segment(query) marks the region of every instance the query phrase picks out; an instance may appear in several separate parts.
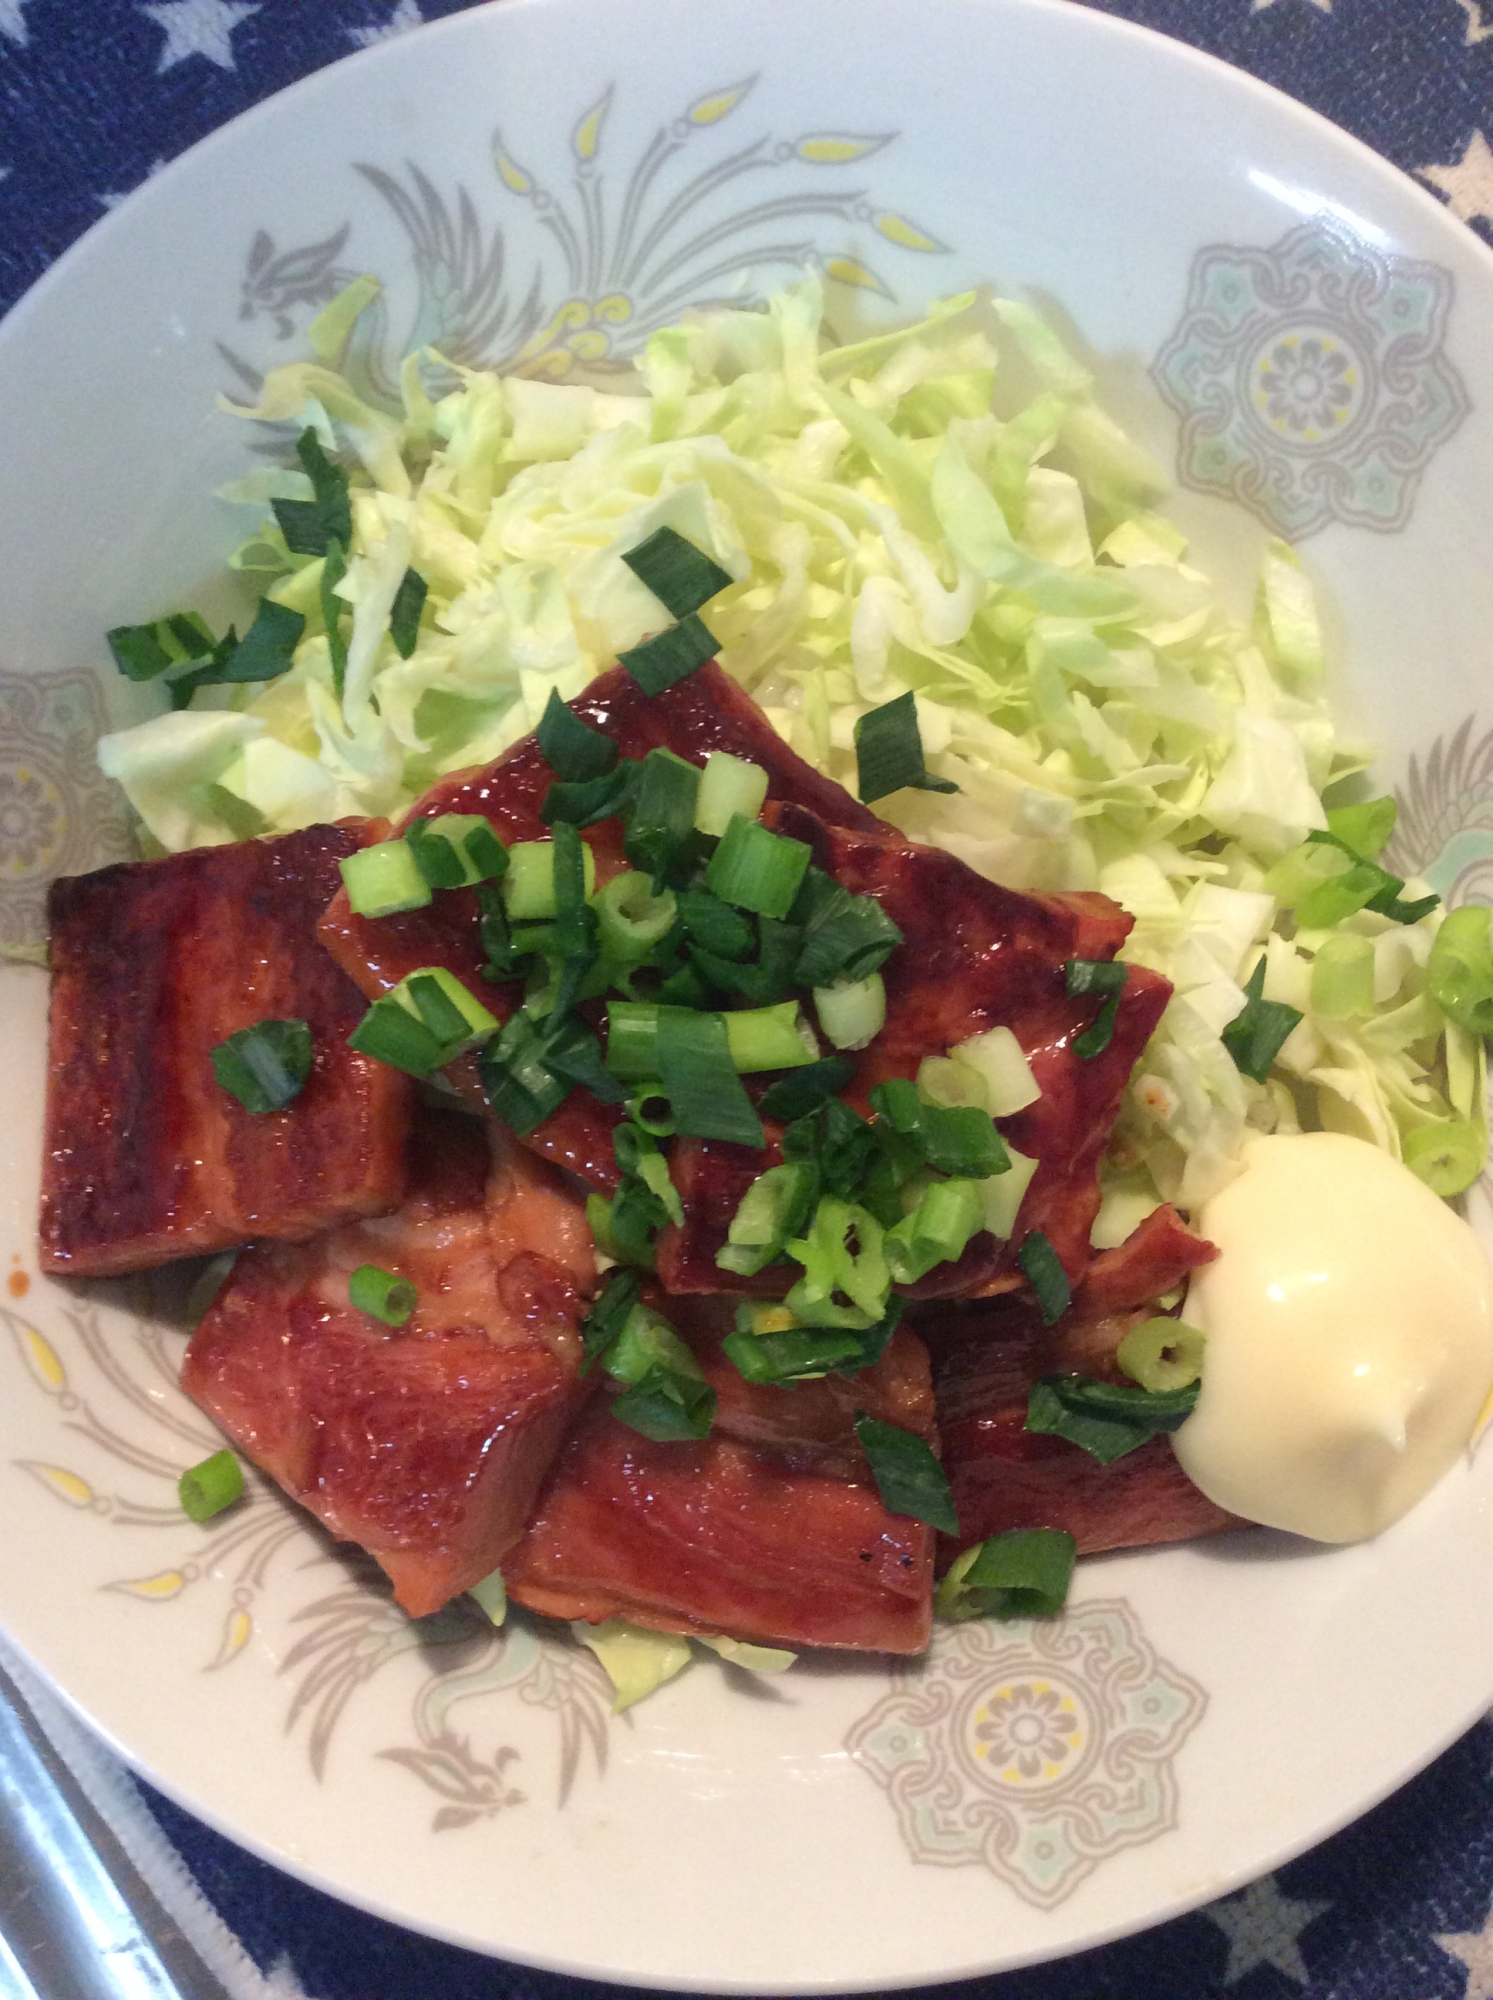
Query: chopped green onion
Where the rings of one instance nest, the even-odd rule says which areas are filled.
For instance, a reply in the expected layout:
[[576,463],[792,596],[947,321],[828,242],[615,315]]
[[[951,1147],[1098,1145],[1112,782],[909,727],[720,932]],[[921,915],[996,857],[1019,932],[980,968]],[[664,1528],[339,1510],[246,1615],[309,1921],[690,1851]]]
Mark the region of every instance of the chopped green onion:
[[1100,992],[1108,996],[1091,1024],[1073,1040],[1074,1053],[1082,1060],[1088,1060],[1104,1052],[1111,1043],[1122,990],[1128,977],[1128,967],[1117,962],[1072,959],[1065,963],[1066,990],[1070,997]]
[[716,956],[735,961],[746,961],[759,943],[751,918],[708,890],[691,888],[679,891],[677,911],[688,943]]
[[417,817],[409,822],[403,834],[419,873],[432,889],[453,889],[504,876],[509,866],[507,851],[493,832],[490,824],[483,816],[448,814],[429,821]]
[[847,1200],[858,1195],[874,1169],[878,1153],[879,1132],[842,1100],[834,1096],[824,1101],[817,1109],[792,1122],[783,1133],[781,1148],[785,1160],[802,1160],[814,1166],[826,1191]]
[[1284,1003],[1263,999],[1266,960],[1262,955],[1244,988],[1246,1000],[1242,1011],[1223,1027],[1221,1039],[1240,1072],[1258,1082],[1265,1082],[1271,1066],[1282,1047],[1302,1018],[1300,1011]]
[[915,1283],[940,1263],[957,1261],[973,1236],[984,1228],[984,1215],[978,1184],[968,1178],[932,1180],[918,1205],[885,1234],[884,1249],[893,1281],[902,1285]]
[[605,777],[617,767],[619,751],[615,740],[586,724],[552,689],[543,715],[536,731],[538,748],[559,781],[569,784],[585,783]]
[[815,1111],[828,1099],[834,1097],[849,1083],[858,1065],[853,1058],[841,1055],[822,1059],[772,1084],[759,1100],[759,1109],[763,1116],[786,1123],[799,1119]]
[[924,1103],[912,1081],[891,1077],[875,1087],[870,1094],[870,1105],[912,1148],[919,1157],[938,1172],[980,1180],[1007,1170],[1009,1163],[1008,1149],[988,1114],[976,1106],[941,1106]]
[[700,1440],[710,1435],[717,1401],[716,1391],[702,1380],[660,1368],[652,1370],[610,1403],[610,1415],[650,1441],[665,1442]]
[[1402,1147],[1403,1163],[1436,1194],[1446,1199],[1465,1191],[1479,1177],[1486,1163],[1486,1141],[1484,1133],[1468,1118],[1454,1116],[1413,1128],[1403,1136]]
[[724,1017],[731,1060],[739,1074],[804,1067],[818,1060],[818,1049],[795,1001],[789,1000],[775,1006],[726,1013]]
[[882,1503],[890,1513],[918,1520],[948,1535],[958,1535],[959,1527],[947,1478],[928,1443],[921,1436],[857,1411],[853,1425],[864,1450]]
[[1425,973],[1428,992],[1446,1017],[1471,1033],[1485,1037],[1493,1035],[1493,912],[1483,905],[1467,904],[1448,911],[1435,936]]
[[323,560],[319,584],[319,603],[324,625],[335,695],[339,701],[343,698],[348,650],[347,640],[342,630],[343,613],[351,608],[337,594],[337,586],[345,579],[347,568],[343,545],[339,542],[333,542]]
[[818,1190],[818,1176],[810,1163],[801,1161],[778,1164],[757,1177],[746,1190],[728,1227],[728,1241],[715,1256],[718,1266],[740,1275],[752,1275],[779,1259],[789,1239],[798,1236],[808,1222]]
[[365,1263],[352,1272],[348,1282],[348,1301],[355,1310],[366,1313],[393,1328],[403,1327],[411,1318],[418,1302],[417,1288],[412,1282],[371,1263]]
[[310,1075],[313,1059],[313,1039],[309,1025],[304,1019],[265,1019],[235,1033],[208,1052],[216,1082],[252,1114],[261,1115],[284,1108],[296,1098]]
[[609,1375],[627,1385],[639,1383],[656,1368],[702,1380],[702,1371],[693,1354],[666,1318],[649,1306],[634,1302],[602,1358]]
[[427,597],[428,587],[425,579],[412,568],[406,567],[391,607],[389,627],[391,641],[400,657],[407,660],[412,656],[417,643],[420,623]]
[[732,577],[711,558],[669,526],[661,526],[634,548],[623,553],[622,560],[676,620],[684,619],[730,585]]
[[936,778],[927,773],[913,692],[908,692],[858,718],[853,729],[857,763],[858,797],[868,804],[905,786],[944,793],[956,793],[959,787],[951,781]]
[[884,1027],[886,1019],[886,997],[883,979],[879,972],[873,972],[863,978],[813,988],[813,996],[819,1024],[826,1037],[837,1049],[859,1050],[865,1048]]
[[949,1061],[974,1073],[984,1084],[984,1107],[994,1118],[1008,1117],[1036,1102],[1042,1094],[1033,1074],[1030,1063],[1012,1029],[998,1025],[949,1049]]
[[522,1008],[483,1049],[478,1060],[479,1074],[489,1105],[518,1136],[526,1136],[559,1108],[575,1083],[585,1086],[603,1103],[621,1103],[624,1093],[603,1066],[595,1036],[575,1017],[556,1012],[539,1020]]
[[198,613],[182,613],[148,624],[113,628],[105,636],[118,671],[132,681],[143,682],[159,677],[173,667],[210,658],[218,644]]
[[1373,801],[1328,809],[1328,831],[1347,848],[1365,860],[1373,861],[1392,838],[1397,821],[1397,805],[1393,797],[1384,797]]
[[[747,963],[700,948],[691,940],[688,944],[690,966],[710,987],[760,1006],[777,1005],[790,996],[794,983],[792,969],[801,939],[796,927],[765,916],[758,920],[761,942],[755,962]],[[710,897],[720,910],[729,912],[729,907]],[[740,916],[741,923],[750,929],[751,919]]]
[[338,861],[353,914],[375,919],[428,905],[433,900],[431,886],[419,869],[410,848],[403,838],[376,843]]
[[1035,1229],[1024,1238],[1017,1252],[1017,1259],[1030,1284],[1044,1324],[1052,1325],[1066,1312],[1071,1302],[1071,1288],[1062,1262],[1045,1233]]
[[1179,1319],[1156,1315],[1133,1326],[1120,1341],[1115,1356],[1118,1367],[1145,1391],[1162,1392],[1183,1388],[1200,1378],[1207,1336]]
[[613,966],[632,966],[643,960],[672,930],[679,914],[675,894],[666,889],[655,895],[648,875],[627,870],[610,879],[596,894],[594,902],[598,923],[599,945],[604,956]]
[[[504,902],[508,918],[513,923],[551,919],[558,915],[555,841],[519,842],[507,850],[509,865],[502,883]],[[595,857],[589,846],[581,842],[584,892],[587,898],[593,893],[595,879]]]
[[698,615],[691,614],[643,643],[619,654],[619,663],[649,696],[655,696],[689,675],[715,657],[719,646]]
[[497,1033],[500,1025],[491,1012],[444,966],[429,966],[406,975],[384,998],[395,1002],[424,1023],[441,1045],[443,1064]]
[[374,1001],[348,1039],[348,1046],[370,1058],[420,1079],[430,1076],[447,1059],[444,1044],[423,1019],[387,994]]
[[604,1286],[581,1323],[583,1358],[580,1372],[583,1376],[595,1362],[604,1356],[618,1337],[629,1316],[638,1303],[640,1294],[640,1281],[635,1273],[617,1270],[610,1273]]
[[196,1523],[204,1523],[227,1509],[242,1497],[244,1490],[242,1467],[233,1452],[224,1448],[181,1474],[178,1483],[178,1498],[183,1511]]
[[758,822],[737,814],[732,818],[706,869],[705,886],[729,904],[769,917],[785,918],[792,908],[812,855],[808,844],[774,833]]
[[861,980],[879,969],[894,948],[903,942],[902,932],[873,897],[853,894],[821,870],[808,869],[792,914],[803,929],[804,941],[795,969],[796,982],[812,987],[829,986],[842,980]]
[[891,1279],[883,1247],[885,1231],[868,1210],[835,1195],[821,1197],[806,1236],[790,1240],[785,1247],[792,1258],[804,1266],[804,1275],[788,1293],[786,1303],[803,1323],[813,1325],[863,1327],[878,1321],[886,1312]]
[[322,536],[322,547],[309,553],[323,553],[330,543],[340,543],[344,549],[351,547],[352,523],[349,476],[346,470],[326,457],[314,426],[307,426],[297,438],[296,452],[313,488],[313,505],[317,510]]
[[832,1328],[795,1326],[779,1331],[759,1334],[739,1329],[725,1336],[721,1348],[743,1379],[755,1385],[788,1385],[827,1374],[845,1362],[857,1362],[862,1347],[854,1331]]
[[175,678],[169,686],[173,707],[185,707],[198,687],[268,681],[288,671],[305,627],[304,615],[267,598],[260,603],[253,622],[241,641],[232,627],[214,650],[208,662]]
[[658,1083],[651,1081],[644,1083],[625,1099],[627,1118],[642,1131],[655,1138],[673,1137],[676,1132],[672,1109],[667,1097]]
[[656,1064],[650,1073],[658,1076],[671,1103],[680,1135],[718,1139],[760,1148],[766,1143],[761,1121],[745,1092],[732,1061],[725,1019],[719,1014],[662,1009],[656,1037]]
[[739,815],[751,821],[757,820],[767,795],[769,774],[760,766],[720,750],[709,753],[702,775],[695,811],[695,827],[706,836],[719,837],[724,835],[732,818]]
[[1042,1377],[1030,1391],[1025,1429],[1034,1433],[1059,1436],[1079,1446],[1103,1464],[1111,1464],[1160,1434],[1176,1431],[1191,1413],[1199,1395],[1199,1382],[1168,1391],[1153,1392],[1126,1385],[1117,1385],[1076,1374],[1059,1374]]
[[659,888],[680,863],[694,852],[695,842],[694,815],[700,777],[698,768],[663,747],[651,750],[639,768],[624,839],[624,852],[633,865],[647,872]]
[[983,1205],[985,1230],[1004,1240],[1009,1240],[1014,1233],[1024,1198],[1038,1167],[1038,1160],[1008,1146],[1008,1167],[997,1175],[981,1178],[978,1183]]
[[541,819],[551,825],[563,821],[579,827],[585,827],[627,813],[631,808],[642,767],[637,761],[625,760],[609,773],[589,781],[551,784],[539,812]]
[[1069,1592],[1077,1551],[1075,1537],[1063,1530],[1030,1528],[1009,1530],[961,1552],[940,1585],[935,1598],[935,1610],[944,1617],[956,1620],[990,1616],[1006,1619],[1052,1617],[1061,1613]]

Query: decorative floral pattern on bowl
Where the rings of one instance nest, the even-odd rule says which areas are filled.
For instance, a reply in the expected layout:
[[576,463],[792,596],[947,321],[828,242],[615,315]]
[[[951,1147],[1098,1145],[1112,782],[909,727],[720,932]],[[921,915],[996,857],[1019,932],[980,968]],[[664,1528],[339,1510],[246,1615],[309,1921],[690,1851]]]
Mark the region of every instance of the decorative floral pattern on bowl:
[[[409,163],[402,178],[365,162],[356,169],[393,212],[408,238],[418,297],[411,318],[396,331],[382,296],[361,316],[342,366],[364,388],[393,401],[402,357],[432,343],[450,360],[554,381],[618,367],[687,308],[761,305],[771,287],[764,280],[814,267],[841,286],[895,300],[897,288],[874,256],[885,251],[946,256],[948,244],[874,196],[860,170],[898,135],[823,129],[761,134],[730,150],[709,143],[751,96],[757,77],[718,85],[678,107],[630,165],[604,166],[604,138],[618,90],[613,83],[576,118],[569,135],[569,186],[549,186],[500,130],[491,138],[492,186],[475,194],[464,184],[443,195],[435,176]],[[255,232],[240,290],[240,321],[271,320],[279,342],[297,332],[299,310],[313,314],[360,274],[357,265],[342,260],[355,231],[350,221],[316,242],[279,249],[267,228]],[[240,379],[257,386],[259,373],[224,345]],[[765,177],[773,192],[748,202],[736,191],[759,190]],[[870,239],[876,249],[850,250],[851,239]]]
[[970,1623],[938,1630],[930,1655],[899,1675],[893,1690],[848,1734],[846,1747],[888,1793],[911,1857],[938,1866],[984,1865],[1026,1900],[1047,1908],[1063,1900],[1107,1856],[1155,1838],[1177,1823],[1176,1754],[1203,1714],[1207,1695],[1192,1679],[1157,1658],[1127,1603],[1117,1600],[1080,1604],[1060,1620]]
[[1392,533],[1406,524],[1424,468],[1468,412],[1467,392],[1443,349],[1453,290],[1451,275],[1435,265],[1380,253],[1337,227],[1318,220],[1292,230],[1268,251],[1220,244],[1203,249],[1194,260],[1184,317],[1152,365],[1153,380],[1182,422],[1177,465],[1187,485],[1233,497],[1282,534],[1301,539],[1334,522]]
[[81,872],[122,857],[128,850],[127,818],[122,797],[98,769],[94,747],[105,723],[99,687],[91,673],[81,671],[0,677],[0,950],[38,949],[44,940],[46,886],[58,875]]

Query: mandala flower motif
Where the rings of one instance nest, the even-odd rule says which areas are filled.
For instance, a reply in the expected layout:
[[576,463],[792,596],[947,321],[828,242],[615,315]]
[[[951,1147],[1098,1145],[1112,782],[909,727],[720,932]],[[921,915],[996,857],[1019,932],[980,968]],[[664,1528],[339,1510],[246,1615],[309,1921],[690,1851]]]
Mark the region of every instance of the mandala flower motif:
[[1085,1604],[1058,1621],[1004,1623],[982,1621],[940,1630],[929,1656],[902,1671],[889,1695],[851,1729],[846,1749],[888,1793],[913,1860],[948,1867],[982,1864],[1030,1902],[1050,1908],[1065,1898],[1105,1857],[1158,1837],[1177,1823],[1176,1753],[1203,1713],[1206,1695],[1193,1681],[1156,1657],[1127,1604],[1113,1601]]
[[76,873],[123,857],[129,845],[122,799],[98,768],[94,745],[107,724],[102,697],[92,674],[72,670],[52,674],[0,675],[0,946],[12,948],[38,945],[45,934],[46,883],[58,874]]
[[1024,1682],[1002,1688],[977,1711],[971,1731],[976,1755],[1003,1769],[1003,1775],[1031,1781],[1054,1773],[1082,1741],[1083,1725],[1072,1697],[1044,1682]]
[[1185,316],[1152,365],[1153,380],[1182,421],[1178,472],[1188,485],[1233,496],[1276,530],[1300,539],[1333,521],[1391,533],[1405,526],[1426,465],[1468,412],[1467,391],[1442,349],[1453,293],[1452,276],[1437,266],[1376,252],[1340,228],[1319,221],[1297,227],[1269,250],[1211,245],[1195,257]]
[[27,763],[0,764],[0,873],[10,878],[34,873],[51,859],[57,847],[62,824],[62,801],[56,787],[46,775]]

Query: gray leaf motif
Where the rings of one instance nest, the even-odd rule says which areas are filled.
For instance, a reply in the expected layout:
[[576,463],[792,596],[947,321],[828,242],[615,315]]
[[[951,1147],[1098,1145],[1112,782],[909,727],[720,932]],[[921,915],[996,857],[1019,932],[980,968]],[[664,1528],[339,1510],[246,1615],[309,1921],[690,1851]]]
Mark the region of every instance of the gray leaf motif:
[[263,228],[256,233],[250,249],[241,286],[240,320],[248,321],[265,314],[275,320],[278,339],[287,340],[294,331],[293,306],[304,305],[319,309],[337,295],[355,274],[337,266],[336,260],[347,243],[352,224],[346,222],[330,236],[313,243],[277,252],[273,238]]
[[379,1757],[408,1769],[432,1790],[452,1803],[440,1808],[432,1819],[432,1831],[452,1830],[527,1802],[524,1793],[507,1781],[506,1769],[520,1757],[513,1745],[501,1745],[486,1762],[476,1757],[467,1739],[446,1732],[422,1747],[401,1747],[377,1752]]

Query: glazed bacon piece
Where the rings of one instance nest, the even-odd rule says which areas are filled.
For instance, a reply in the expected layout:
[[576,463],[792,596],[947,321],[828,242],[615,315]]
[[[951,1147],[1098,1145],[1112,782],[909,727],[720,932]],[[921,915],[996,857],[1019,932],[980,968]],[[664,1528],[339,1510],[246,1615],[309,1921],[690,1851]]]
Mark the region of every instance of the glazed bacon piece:
[[[890,829],[830,825],[792,804],[765,811],[767,823],[813,847],[815,863],[854,893],[874,896],[901,928],[905,942],[883,966],[888,1016],[844,1095],[864,1113],[871,1088],[889,1076],[915,1078],[920,1062],[998,1024],[1012,1029],[1043,1093],[1028,1109],[999,1122],[1009,1143],[1039,1161],[1010,1244],[981,1233],[957,1263],[938,1267],[910,1293],[915,1297],[988,1295],[1020,1284],[1013,1248],[1032,1229],[1046,1233],[1075,1284],[1089,1262],[1088,1237],[1099,1203],[1097,1169],[1130,1073],[1171,995],[1168,981],[1143,967],[1130,967],[1108,1048],[1086,1060],[1072,1046],[1098,1010],[1094,996],[1068,997],[1064,967],[1069,959],[1112,959],[1132,920],[1105,896],[1034,897],[996,886],[946,851],[908,843]],[[669,1291],[720,1290],[732,1280],[714,1264],[730,1218],[751,1180],[777,1157],[715,1142],[685,1141],[675,1148],[673,1171],[687,1209],[684,1226],[666,1232],[659,1245],[658,1272]],[[792,1274],[765,1272],[745,1290],[782,1291]]]
[[900,1330],[877,1365],[847,1382],[834,1377],[788,1389],[746,1385],[720,1352],[718,1304],[668,1301],[673,1322],[689,1341],[719,1397],[714,1431],[701,1443],[651,1443],[612,1418],[604,1395],[589,1406],[556,1466],[526,1534],[502,1565],[510,1596],[536,1612],[596,1623],[615,1616],[662,1631],[722,1633],[771,1645],[836,1647],[910,1654],[924,1650],[931,1628],[932,1530],[883,1507],[851,1424],[857,1408],[931,1438],[933,1406],[926,1353],[915,1336]]
[[922,1317],[920,1325],[932,1351],[943,1459],[961,1529],[958,1539],[940,1537],[940,1563],[946,1565],[961,1548],[1011,1528],[1062,1528],[1074,1536],[1080,1554],[1195,1538],[1243,1525],[1204,1496],[1185,1476],[1165,1436],[1156,1437],[1107,1467],[1066,1439],[1024,1431],[1031,1387],[1045,1374],[1073,1372],[1124,1383],[1114,1357],[1124,1334],[1189,1273],[1217,1256],[1216,1248],[1187,1229],[1174,1209],[1156,1210],[1123,1245],[1096,1258],[1067,1315],[1047,1330],[1027,1299],[1010,1296]]
[[[253,1238],[303,1239],[337,1222],[393,1207],[402,1192],[411,1089],[406,1078],[347,1049],[346,1040],[363,1013],[362,997],[316,940],[316,923],[340,882],[338,861],[363,845],[367,822],[351,822],[113,867],[54,883],[49,902],[52,974],[49,1075],[40,1227],[41,1267],[58,1275],[109,1276],[223,1248]],[[316,1049],[311,1077],[283,1111],[252,1115],[215,1081],[208,1052],[229,1035],[263,1018],[304,1018]]]
[[[874,828],[881,822],[791,750],[748,695],[713,661],[656,696],[649,697],[620,666],[600,676],[569,706],[585,723],[616,740],[622,757],[640,759],[661,746],[700,766],[717,749],[756,763],[768,772],[769,798],[795,802],[851,826]],[[516,985],[483,987],[477,899],[471,891],[446,892],[426,909],[375,920],[354,915],[340,887],[321,925],[322,942],[370,1000],[419,967],[442,964],[482,995],[500,1021],[511,1013],[519,998]],[[553,775],[531,734],[487,767],[455,774],[435,785],[405,818],[481,814],[505,844],[550,838],[540,812]],[[610,1138],[618,1114],[579,1090],[529,1137],[528,1144],[607,1194],[615,1191],[618,1177]],[[583,837],[594,853],[598,886],[629,866],[623,854],[621,823],[614,819],[585,830]],[[452,1080],[468,1095],[482,1102],[474,1064],[453,1065]]]
[[[594,1281],[594,1255],[582,1208],[558,1176],[496,1128],[458,1111],[421,1110],[411,1145],[410,1191],[397,1214],[344,1226],[305,1246],[259,1245],[245,1252],[187,1349],[182,1384],[239,1448],[338,1537],[365,1547],[394,1581],[396,1600],[413,1616],[426,1615],[497,1568],[520,1532],[582,1396],[578,1326]],[[348,1279],[365,1262],[412,1279],[420,1295],[411,1321],[396,1331],[348,1304]]]

